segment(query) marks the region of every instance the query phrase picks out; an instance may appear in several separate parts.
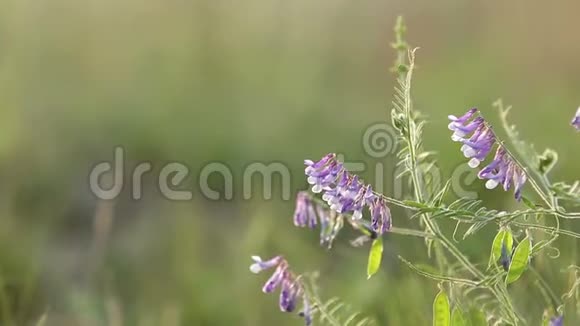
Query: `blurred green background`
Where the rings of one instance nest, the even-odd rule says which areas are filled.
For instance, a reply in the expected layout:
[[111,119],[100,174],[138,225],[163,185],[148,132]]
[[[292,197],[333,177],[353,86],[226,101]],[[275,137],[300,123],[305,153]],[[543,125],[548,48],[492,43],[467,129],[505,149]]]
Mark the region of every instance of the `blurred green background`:
[[[346,230],[329,253],[318,245],[318,233],[292,227],[293,200],[284,201],[276,187],[271,200],[264,200],[259,186],[249,201],[242,198],[242,176],[245,167],[253,162],[284,162],[292,171],[292,192],[305,188],[302,160],[334,151],[371,166],[382,161],[391,172],[395,157],[375,158],[366,155],[361,140],[366,126],[388,120],[394,77],[389,69],[395,57],[390,45],[395,18],[401,13],[407,19],[409,43],[419,47],[414,87],[415,106],[431,120],[425,132],[425,147],[440,152],[439,162],[446,177],[464,160],[456,145],[449,140],[446,117],[477,105],[494,124],[499,122],[491,103],[499,97],[514,105],[511,120],[517,123],[523,136],[541,149],[549,146],[559,151],[561,160],[552,177],[557,180],[578,178],[578,136],[568,124],[580,102],[580,37],[577,19],[580,3],[566,0],[557,4],[535,1],[435,1],[255,0],[237,1],[215,0],[123,1],[101,0],[5,0],[0,3],[0,315],[2,324],[30,325],[44,316],[48,325],[302,325],[299,317],[278,312],[276,295],[263,295],[260,290],[268,276],[249,273],[250,256],[284,254],[297,272],[319,270],[323,298],[337,296],[378,321],[378,325],[429,325],[436,284],[410,272],[396,258],[399,254],[414,262],[429,263],[422,240],[393,235],[387,238],[382,270],[371,281],[365,278],[367,248],[352,248],[348,243],[356,234]],[[126,149],[126,184],[132,167],[142,161],[151,161],[156,171],[167,161],[181,161],[191,169],[185,188],[193,190],[193,201],[173,202],[162,198],[152,173],[144,178],[144,199],[133,201],[127,188],[115,202],[99,202],[88,189],[89,170],[98,162],[111,160],[117,144]],[[234,200],[206,200],[199,191],[198,172],[210,162],[223,162],[233,171]],[[576,241],[562,240],[560,259],[535,262],[558,294],[570,286],[564,268],[575,260]],[[511,289],[517,306],[530,320],[538,321],[546,304],[526,277]],[[486,262],[494,229],[488,228],[460,245],[474,261]],[[485,191],[477,181],[473,186],[492,208],[511,209],[516,205],[509,193]],[[402,211],[393,209],[395,226],[413,226]],[[392,190],[392,174],[385,173],[386,191]],[[210,178],[212,187],[219,188],[223,181],[217,176]],[[372,170],[361,173],[368,180],[375,178]]]

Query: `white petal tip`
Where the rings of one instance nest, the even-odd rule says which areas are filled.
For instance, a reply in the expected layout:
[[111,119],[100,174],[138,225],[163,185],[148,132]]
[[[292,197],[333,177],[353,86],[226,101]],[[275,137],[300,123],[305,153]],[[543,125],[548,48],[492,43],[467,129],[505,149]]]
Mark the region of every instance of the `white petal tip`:
[[492,189],[496,188],[499,184],[500,183],[494,180],[488,180],[485,185],[486,188],[491,190]]
[[467,146],[463,151],[463,153],[466,158],[470,158],[476,155],[476,151],[472,148]]
[[474,158],[473,158],[469,161],[468,165],[472,168],[475,168],[479,166],[480,165],[480,161],[478,159]]
[[454,135],[458,136],[460,138],[464,137],[468,134],[466,132],[459,130],[455,130],[454,133]]
[[255,274],[259,273],[262,269],[258,264],[252,264],[249,269],[250,269],[251,272]]

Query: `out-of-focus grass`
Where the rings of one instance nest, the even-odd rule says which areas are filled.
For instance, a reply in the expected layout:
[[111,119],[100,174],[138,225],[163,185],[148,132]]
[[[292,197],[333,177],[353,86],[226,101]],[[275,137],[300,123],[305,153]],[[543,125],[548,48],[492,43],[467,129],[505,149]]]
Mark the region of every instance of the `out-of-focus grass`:
[[[365,250],[348,247],[349,234],[343,235],[331,253],[318,247],[317,233],[291,228],[292,202],[284,202],[275,190],[273,200],[263,202],[257,189],[253,200],[241,200],[243,168],[252,162],[283,162],[291,168],[293,190],[304,188],[301,161],[333,150],[373,165],[379,160],[366,156],[360,143],[365,126],[388,119],[393,78],[387,70],[393,58],[389,44],[396,13],[406,15],[411,43],[420,46],[414,92],[417,106],[432,122],[426,130],[425,146],[440,152],[440,165],[448,175],[463,159],[446,131],[446,116],[478,105],[493,122],[498,123],[490,104],[499,96],[515,106],[512,117],[525,137],[541,147],[550,146],[560,151],[561,162],[553,177],[560,180],[578,177],[577,135],[567,125],[579,102],[577,94],[580,83],[580,40],[575,28],[578,5],[571,2],[557,6],[481,1],[466,3],[459,1],[430,2],[268,1],[83,1],[58,0],[54,1],[5,1],[0,4],[0,225],[0,314],[2,323],[30,324],[45,315],[47,325],[297,325],[300,320],[277,311],[277,299],[259,292],[264,276],[251,275],[247,269],[250,254],[285,254],[297,271],[320,270],[322,295],[339,297],[377,319],[381,325],[424,325],[430,323],[430,305],[436,287],[399,265],[397,254],[419,262],[428,262],[421,240],[395,236],[387,237],[384,265],[377,277],[365,281]],[[134,202],[127,191],[109,208],[95,199],[88,190],[88,171],[97,162],[111,159],[115,144],[127,149],[127,171],[139,161],[151,160],[157,172],[164,162],[178,160],[192,168],[187,187],[194,190],[194,200],[186,203],[167,202],[158,194],[154,177],[146,178],[144,199]],[[234,173],[235,198],[231,201],[209,202],[199,193],[197,176],[204,165],[214,161],[226,163]],[[562,240],[560,259],[537,262],[560,293],[567,287],[567,276],[559,270],[574,260],[577,244]],[[513,288],[517,306],[535,320],[544,307],[525,291],[530,285],[525,278]],[[472,259],[486,262],[493,231],[489,229],[462,244]],[[488,205],[509,210],[514,204],[508,194],[481,192]],[[403,212],[394,210],[394,224],[409,225]],[[95,218],[98,211],[110,218],[110,227]],[[381,160],[391,168],[395,163],[391,157]]]

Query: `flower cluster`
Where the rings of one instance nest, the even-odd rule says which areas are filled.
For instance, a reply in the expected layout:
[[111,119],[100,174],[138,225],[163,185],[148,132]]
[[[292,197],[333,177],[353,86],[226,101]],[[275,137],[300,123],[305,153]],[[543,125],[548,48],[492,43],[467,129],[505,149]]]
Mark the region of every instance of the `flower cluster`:
[[576,130],[580,131],[580,107],[579,107],[574,117],[571,122],[571,125],[575,127],[576,129]]
[[350,174],[336,158],[336,154],[330,153],[325,156],[320,160],[316,162],[309,160],[305,160],[305,173],[308,177],[307,182],[312,185],[312,191],[315,193],[323,193],[322,199],[327,202],[331,209],[340,214],[351,213],[353,221],[362,219],[364,206],[368,206],[371,213],[371,224],[374,231],[381,234],[390,230],[392,224],[390,211],[384,199],[374,193],[371,186],[365,184],[355,175]]
[[496,136],[491,128],[481,116],[473,118],[478,111],[476,108],[471,108],[467,113],[460,117],[449,115],[450,122],[449,129],[453,131],[452,140],[463,144],[461,149],[465,157],[470,158],[469,166],[473,168],[477,167],[485,160],[496,144],[497,148],[493,161],[482,169],[478,174],[479,179],[487,179],[486,188],[493,189],[501,184],[506,192],[513,186],[514,186],[516,200],[520,201],[522,188],[526,181],[526,173],[518,164],[507,152],[503,146],[497,142]]
[[312,313],[310,301],[302,285],[294,274],[290,270],[287,261],[281,256],[276,256],[268,260],[264,261],[258,256],[252,256],[253,263],[250,267],[250,271],[257,274],[265,270],[276,268],[272,275],[263,286],[262,291],[265,293],[271,293],[280,287],[279,306],[281,311],[286,312],[293,312],[296,308],[298,300],[302,299],[303,308],[299,315],[303,317],[307,326],[311,325],[312,321]]

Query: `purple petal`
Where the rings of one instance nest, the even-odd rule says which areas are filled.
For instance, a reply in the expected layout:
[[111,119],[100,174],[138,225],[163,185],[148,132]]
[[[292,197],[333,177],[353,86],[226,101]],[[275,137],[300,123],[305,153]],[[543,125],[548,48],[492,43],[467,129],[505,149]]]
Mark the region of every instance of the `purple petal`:
[[448,117],[451,121],[463,123],[470,119],[471,119],[472,116],[478,111],[477,108],[472,108],[463,115],[464,116],[459,117],[459,118],[452,115],[449,115]]
[[303,308],[301,313],[300,314],[304,319],[305,320],[305,324],[306,326],[310,326],[312,323],[312,315],[311,306],[307,296],[305,295],[303,295]]
[[276,256],[271,259],[263,262],[259,256],[252,256],[253,261],[254,259],[254,264],[250,265],[250,270],[254,273],[258,273],[264,270],[272,268],[276,266],[282,262],[282,257],[280,256]]
[[576,113],[576,114],[572,120],[571,125],[575,127],[576,129],[576,130],[580,131],[580,107],[579,107]]
[[563,316],[555,316],[557,317],[553,317],[550,319],[549,326],[563,326]]
[[308,220],[308,227],[312,229],[316,227],[317,223],[317,217],[314,208],[313,204],[310,201],[307,206],[308,214],[307,212]]
[[267,281],[264,285],[262,289],[263,293],[270,293],[274,291],[282,281],[287,268],[287,264],[280,264],[274,273]]
[[308,217],[308,210],[307,208],[309,204],[309,200],[308,196],[306,192],[301,192],[297,194],[296,201],[296,205],[294,215],[294,225],[298,227],[302,227],[306,226]]
[[296,306],[297,287],[295,283],[291,280],[289,278],[285,278],[282,283],[282,289],[280,294],[279,305],[281,311],[288,312],[293,312]]

